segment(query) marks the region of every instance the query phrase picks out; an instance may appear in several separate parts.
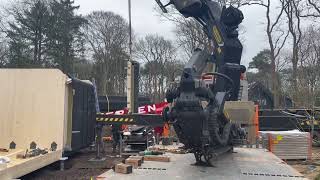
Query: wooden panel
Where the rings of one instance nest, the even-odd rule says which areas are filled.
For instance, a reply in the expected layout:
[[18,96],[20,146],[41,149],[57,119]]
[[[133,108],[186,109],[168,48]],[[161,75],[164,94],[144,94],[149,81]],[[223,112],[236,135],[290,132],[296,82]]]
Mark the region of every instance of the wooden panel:
[[11,141],[15,142],[18,149],[28,149],[32,140],[41,148],[49,148],[52,142],[56,142],[58,145],[58,149],[63,149],[64,137],[65,121],[67,114],[65,109],[66,89],[66,83],[67,77],[61,71],[53,69],[0,69],[0,85],[1,83],[0,93],[0,148],[8,148]]
[[17,159],[15,158],[17,153],[21,152],[23,151],[17,150],[16,153],[12,153],[8,156],[11,160],[6,169],[0,171],[0,179],[3,180],[8,180],[18,178],[50,164],[60,159],[62,155],[62,150],[54,151],[55,152],[50,152],[47,154],[25,159]]
[[[59,160],[62,156],[62,151],[68,141],[66,136],[68,121],[68,112],[69,88],[66,84],[67,78],[61,71],[54,69],[0,69],[0,85],[1,83],[0,93],[0,148],[9,149],[9,145],[12,141],[16,143],[16,150],[11,150],[7,153],[0,153],[0,156],[5,156],[10,158],[10,163],[7,164],[7,168],[0,171],[0,179],[6,179],[17,178]],[[46,154],[31,158],[21,159],[16,158],[17,153],[25,152],[33,141],[42,149],[46,148],[49,150],[52,142],[58,143],[57,151],[50,151]]]
[[147,155],[145,156],[144,157],[144,161],[151,161],[166,162],[170,162],[170,157],[168,156],[152,155]]

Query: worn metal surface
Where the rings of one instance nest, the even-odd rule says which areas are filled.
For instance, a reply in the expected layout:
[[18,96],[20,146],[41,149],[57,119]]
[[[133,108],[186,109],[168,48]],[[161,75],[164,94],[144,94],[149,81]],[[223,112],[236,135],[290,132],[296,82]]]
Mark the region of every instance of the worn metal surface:
[[261,149],[235,148],[235,153],[226,154],[220,157],[213,163],[216,167],[201,167],[192,165],[195,161],[193,154],[168,154],[171,158],[171,162],[167,163],[163,162],[149,162],[145,161],[141,167],[133,170],[133,173],[128,175],[119,174],[115,173],[111,170],[99,176],[101,179],[116,180],[139,180],[143,179],[162,180],[164,179],[169,180],[173,179],[190,180],[201,180],[224,179],[237,180],[258,179],[281,179],[285,180],[290,179],[305,179],[301,174],[288,165],[271,153]]

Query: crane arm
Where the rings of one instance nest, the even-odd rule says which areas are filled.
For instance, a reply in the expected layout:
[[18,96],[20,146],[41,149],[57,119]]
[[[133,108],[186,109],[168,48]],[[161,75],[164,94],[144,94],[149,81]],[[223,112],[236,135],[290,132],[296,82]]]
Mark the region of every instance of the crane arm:
[[[240,83],[240,74],[245,71],[245,67],[240,65],[243,47],[238,37],[238,27],[244,18],[242,12],[238,9],[231,6],[227,8],[225,7],[221,8],[220,4],[217,2],[209,0],[171,0],[167,5],[163,5],[160,0],[156,0],[159,5],[164,12],[167,13],[166,7],[172,4],[185,18],[191,17],[197,20],[203,27],[204,31],[212,45],[211,53],[212,55],[211,59],[216,65],[216,71],[221,74],[225,74],[233,80],[234,84],[233,91],[231,94],[230,100],[238,100],[238,95]],[[224,78],[220,77],[217,77],[215,88],[215,92],[221,92],[230,89],[230,84],[226,83]]]

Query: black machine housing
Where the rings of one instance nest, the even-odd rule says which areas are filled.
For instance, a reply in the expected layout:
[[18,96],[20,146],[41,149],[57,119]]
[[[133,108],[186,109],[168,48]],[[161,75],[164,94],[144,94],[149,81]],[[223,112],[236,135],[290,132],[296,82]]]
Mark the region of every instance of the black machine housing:
[[153,145],[154,141],[153,134],[154,136],[153,129],[153,128],[149,126],[131,126],[129,131],[130,133],[130,135],[123,135],[124,137],[124,143],[130,146],[130,150],[133,151],[139,151],[137,152],[143,151],[149,147],[147,146]]
[[[175,130],[181,142],[194,153],[198,164],[204,161],[210,165],[213,157],[231,150],[237,141],[244,138],[245,134],[238,124],[232,122],[224,113],[224,103],[227,101],[237,101],[239,92],[240,82],[240,75],[245,72],[245,67],[240,64],[243,47],[238,38],[238,25],[243,21],[243,15],[241,11],[231,6],[221,8],[220,3],[209,0],[171,0],[169,4],[164,5],[158,0],[156,0],[165,13],[167,5],[173,4],[180,13],[185,17],[191,17],[196,19],[202,26],[211,43],[211,48],[203,50],[196,49],[189,61],[185,66],[179,83],[168,89],[166,99],[172,105],[165,109],[163,113],[166,121],[173,124]],[[211,83],[205,83],[204,77],[211,77]]]

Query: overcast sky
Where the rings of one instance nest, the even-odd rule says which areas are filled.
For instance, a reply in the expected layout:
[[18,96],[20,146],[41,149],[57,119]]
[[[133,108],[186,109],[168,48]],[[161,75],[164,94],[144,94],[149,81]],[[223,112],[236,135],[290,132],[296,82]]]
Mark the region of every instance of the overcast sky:
[[[169,22],[161,21],[157,13],[154,9],[156,5],[155,0],[132,0],[132,20],[133,28],[136,34],[140,37],[147,34],[157,33],[173,40],[174,40],[174,35],[173,31],[175,26]],[[244,47],[242,63],[246,66],[256,54],[262,49],[267,47],[267,43],[266,38],[264,31],[264,25],[261,23],[265,20],[264,17],[264,9],[261,7],[253,6],[242,8],[245,18],[244,22],[242,24],[245,28],[245,33],[241,39],[244,39]],[[99,10],[112,11],[119,14],[128,19],[128,11],[127,0],[75,0],[75,4],[80,5],[79,13],[85,15],[95,10]],[[9,0],[0,0],[1,5]]]
[[[152,33],[157,33],[167,37],[174,40],[174,35],[173,31],[175,26],[169,22],[163,22],[159,17],[157,13],[154,9],[156,5],[155,0],[132,0],[132,22],[133,28],[138,36],[141,36]],[[247,65],[256,54],[262,49],[267,47],[266,38],[264,31],[264,26],[262,23],[264,20],[264,11],[263,7],[253,6],[242,8],[245,18],[243,25],[246,31],[242,38],[245,40],[243,46],[244,44],[243,61],[242,59],[243,64]],[[94,10],[104,10],[116,12],[126,18],[128,18],[128,11],[127,0],[75,0],[76,4],[80,5],[80,13],[87,14]]]

